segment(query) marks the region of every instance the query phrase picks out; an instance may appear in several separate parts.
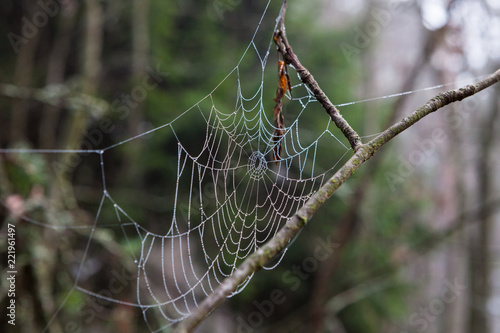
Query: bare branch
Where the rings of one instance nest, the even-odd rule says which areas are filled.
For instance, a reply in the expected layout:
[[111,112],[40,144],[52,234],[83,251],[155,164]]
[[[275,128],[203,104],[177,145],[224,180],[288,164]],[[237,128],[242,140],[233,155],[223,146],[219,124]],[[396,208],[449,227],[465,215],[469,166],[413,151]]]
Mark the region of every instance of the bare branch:
[[342,132],[349,142],[354,152],[363,144],[359,136],[342,116],[338,110],[322,90],[313,76],[301,63],[298,58],[294,53],[286,37],[284,25],[284,19],[286,8],[286,0],[283,3],[278,19],[277,29],[274,33],[274,40],[278,47],[278,51],[282,54],[283,58],[287,64],[291,64],[297,71],[301,79],[309,88],[313,93],[316,98],[325,109],[334,123]]
[[[370,181],[374,176],[376,170],[383,160],[380,157],[372,161],[358,181],[349,200],[349,206],[344,214],[337,222],[339,226],[334,232],[332,229],[332,237],[340,245],[319,268],[314,280],[310,300],[308,321],[309,333],[321,332],[325,318],[325,306],[328,298],[330,298],[329,291],[330,279],[338,267],[339,262],[346,244],[352,240],[356,235],[355,231],[360,220],[359,215],[361,206],[372,185]],[[419,56],[417,56],[402,85],[399,90],[402,91],[408,91],[412,90],[421,70],[428,62],[442,35],[441,30],[435,31],[427,31],[424,45]],[[392,106],[388,116],[384,123],[384,128],[393,124],[397,119],[398,115],[402,110],[404,103],[409,95],[404,94],[398,97]]]
[[448,91],[441,93],[416,110],[412,114],[391,126],[371,141],[358,147],[355,153],[287,222],[273,238],[246,259],[231,276],[225,279],[194,311],[192,315],[184,320],[175,332],[191,332],[203,319],[236,290],[238,286],[254,273],[262,268],[269,260],[282,251],[307,223],[313,215],[336,191],[345,181],[385,144],[397,135],[410,127],[424,117],[453,102],[460,101],[475,94],[488,87],[500,81],[500,69],[494,73],[473,85],[468,85],[462,88]]

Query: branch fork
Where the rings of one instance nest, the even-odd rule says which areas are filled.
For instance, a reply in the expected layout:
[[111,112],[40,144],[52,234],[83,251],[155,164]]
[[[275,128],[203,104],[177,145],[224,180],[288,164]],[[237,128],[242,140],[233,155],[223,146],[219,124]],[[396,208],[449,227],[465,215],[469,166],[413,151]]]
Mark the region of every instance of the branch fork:
[[295,68],[301,78],[302,82],[306,84],[329,115],[331,119],[342,132],[349,142],[354,152],[355,152],[361,147],[362,143],[361,139],[357,133],[342,116],[336,107],[328,98],[310,72],[302,65],[289,43],[286,36],[284,24],[284,19],[287,1],[284,0],[280,13],[277,19],[277,26],[273,38],[277,46],[277,50],[281,54],[284,61]]

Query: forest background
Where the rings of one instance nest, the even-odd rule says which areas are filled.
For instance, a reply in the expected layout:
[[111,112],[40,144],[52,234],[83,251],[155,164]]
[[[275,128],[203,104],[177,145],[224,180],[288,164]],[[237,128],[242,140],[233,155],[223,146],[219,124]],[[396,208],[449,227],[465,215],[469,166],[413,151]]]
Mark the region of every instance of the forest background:
[[[499,90],[498,85],[426,118],[391,142],[326,203],[292,245],[281,263],[274,270],[258,272],[243,292],[223,303],[196,332],[228,331],[288,332],[302,330],[313,332],[500,332],[499,189]],[[172,120],[210,93],[236,64],[247,47],[267,5],[267,1],[215,0],[198,1],[27,0],[0,2],[0,148],[99,149],[138,135]],[[364,135],[376,134],[447,87],[423,89],[449,83],[470,82],[499,68],[500,60],[500,7],[496,1],[314,1],[289,1],[286,24],[287,35],[302,63],[309,69],[334,104],[372,99],[339,108],[346,119]],[[73,284],[82,249],[71,244],[84,244],[84,235],[43,227],[22,219],[21,215],[60,221],[93,223],[103,190],[97,160],[77,154],[20,154],[16,157],[0,153],[0,213],[3,218],[1,243],[2,263],[7,261],[7,224],[16,222],[17,308],[16,327],[26,332],[51,331],[137,332],[148,329],[139,309],[108,302],[91,308],[91,296],[75,294],[61,309],[60,304]],[[152,228],[158,228],[166,211],[161,187],[176,179],[164,170],[176,170],[177,149],[175,139],[158,133],[152,140],[138,140],[112,151],[106,161],[106,184],[137,219]],[[94,289],[105,288],[111,279],[99,270],[109,266],[133,274],[133,267],[119,260],[127,245],[118,235],[102,233],[97,236],[103,252],[112,253],[101,257],[88,274],[99,276]],[[281,2],[272,0],[259,28],[258,48],[268,46]],[[183,117],[176,124],[176,130],[193,145],[204,140],[203,122]],[[310,108],[310,132],[323,131],[327,117],[318,105]],[[260,83],[260,64],[256,58],[241,69],[249,83]],[[334,149],[317,157],[316,164],[328,168],[341,159],[343,151]],[[270,73],[266,105],[272,110],[277,77]],[[8,281],[2,277],[1,308],[8,306]],[[134,295],[135,281],[124,282],[123,295]],[[277,70],[273,45],[268,67],[272,74]],[[319,250],[335,245],[328,257],[318,259]],[[234,94],[234,89],[223,87],[219,96]],[[56,178],[47,168],[56,169],[65,176]],[[228,97],[226,108],[234,109],[233,97]],[[0,327],[12,329],[2,315]],[[102,211],[102,216],[113,216],[111,209]]]

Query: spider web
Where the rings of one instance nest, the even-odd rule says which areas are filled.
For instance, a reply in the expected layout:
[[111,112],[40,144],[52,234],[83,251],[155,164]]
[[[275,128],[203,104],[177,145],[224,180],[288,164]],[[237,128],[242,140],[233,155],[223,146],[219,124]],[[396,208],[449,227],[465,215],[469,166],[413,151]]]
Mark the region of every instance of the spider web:
[[[72,245],[81,250],[81,260],[71,268],[75,278],[73,287],[59,305],[53,320],[78,292],[104,303],[118,304],[140,310],[146,324],[151,332],[157,332],[184,319],[227,277],[231,275],[241,262],[277,233],[286,222],[319,188],[350,150],[345,140],[337,137],[337,131],[322,111],[323,128],[311,130],[309,114],[316,101],[310,90],[294,77],[293,98],[288,93],[285,105],[286,132],[278,143],[273,141],[272,97],[277,81],[274,43],[269,32],[267,49],[260,50],[255,40],[262,20],[266,19],[270,0],[251,40],[238,63],[214,90],[196,104],[169,122],[131,138],[98,150],[73,150],[1,149],[5,155],[33,157],[38,154],[79,154],[95,161],[101,171],[102,189],[100,204],[92,223],[67,220],[52,216],[21,216],[24,221],[55,231],[73,231],[87,240]],[[109,153],[136,141],[147,141],[159,133],[175,142],[177,154],[173,170],[164,169],[173,175],[171,183],[165,185],[163,194],[165,210],[161,223],[154,225],[136,218],[138,208],[129,203],[123,205],[118,194],[108,189],[106,166]],[[204,141],[192,143],[191,134],[183,132],[178,124],[186,121],[201,125],[196,130],[203,133]],[[129,272],[118,277],[114,267],[102,267],[98,264],[103,255],[116,259]],[[245,68],[256,61],[260,68],[260,75],[255,86],[247,85]],[[121,237],[129,251],[117,259],[118,253],[102,245]],[[233,86],[235,108],[227,110],[220,101]],[[332,155],[332,164],[324,168],[316,162],[319,154]],[[276,143],[282,145],[281,161],[273,161],[272,156]],[[104,270],[109,288],[101,289],[95,287],[102,278]],[[124,295],[123,290],[130,282],[135,284],[134,295]],[[285,250],[265,269],[271,269],[278,265],[286,252]],[[237,293],[244,289],[250,280],[251,276],[238,287]],[[265,83],[268,76],[273,84],[270,89]],[[378,98],[396,97],[407,93],[402,93]]]
[[[177,147],[175,182],[169,190],[175,193],[163,231],[154,232],[149,230],[133,217],[105,191],[104,200],[114,205],[117,219],[127,236],[133,229],[140,239],[141,247],[136,259],[137,271],[137,292],[135,306],[139,307],[151,331],[158,331],[189,316],[194,308],[220,284],[223,279],[231,275],[240,263],[274,235],[306,200],[322,185],[328,170],[316,170],[316,155],[321,145],[339,145],[343,156],[350,150],[330,131],[328,122],[321,135],[308,142],[301,139],[303,135],[299,120],[309,103],[316,101],[311,92],[300,83],[294,87],[295,96],[288,108],[298,110],[295,119],[289,119],[289,127],[278,144],[272,140],[275,129],[269,107],[265,107],[264,73],[270,54],[274,56],[272,40],[269,35],[268,47],[264,52],[260,52],[253,38],[239,63],[214,91],[173,121],[132,139],[151,135],[158,131],[169,132],[167,136],[174,137]],[[205,140],[196,145],[185,143],[190,140],[176,129],[176,123],[182,118],[202,120]],[[244,85],[243,68],[248,60],[252,63],[256,58],[262,69],[260,83],[254,91]],[[218,107],[218,91],[226,86],[235,87],[235,108],[229,112]],[[280,162],[273,161],[271,157],[276,144],[284,147]],[[267,269],[274,268],[285,254],[286,249],[273,262]],[[128,140],[102,150],[102,156],[109,150],[128,142]],[[80,291],[100,297],[90,290],[77,286]],[[235,292],[242,291],[250,280],[251,275]]]
[[[115,303],[140,309],[150,331],[157,332],[189,316],[194,308],[238,267],[240,263],[274,235],[295,212],[322,184],[329,169],[321,169],[316,163],[316,157],[322,146],[338,145],[342,157],[350,150],[329,129],[330,124],[326,120],[320,135],[314,137],[299,121],[309,104],[316,101],[309,89],[300,83],[293,86],[294,97],[288,96],[286,134],[277,142],[273,141],[274,126],[272,116],[272,104],[266,103],[266,98],[272,103],[272,93],[276,86],[276,56],[272,35],[268,34],[268,47],[263,51],[258,49],[255,40],[260,25],[266,14],[269,1],[251,41],[236,66],[211,93],[170,122],[138,135],[99,150],[72,150],[2,149],[5,154],[32,156],[38,154],[79,154],[100,164],[102,183],[102,198],[92,226],[73,220],[69,226],[61,219],[22,217],[25,221],[53,230],[75,230],[88,241],[74,245],[81,246],[82,256],[78,266],[72,268],[75,279],[73,287],[59,306],[53,320],[76,292],[81,292],[103,303]],[[106,163],[109,152],[124,147],[132,141],[147,140],[161,132],[163,137],[175,138],[177,154],[174,182],[166,185],[164,196],[172,199],[164,202],[166,212],[161,227],[149,228],[148,223],[135,219],[134,206],[121,204],[117,193],[107,189]],[[119,258],[124,266],[134,271],[135,295],[125,296],[112,290],[120,288],[95,289],[104,271],[112,280],[117,271],[110,267],[97,267],[102,255],[113,255],[104,249],[102,237],[122,234],[129,251],[126,258]],[[203,124],[198,130],[204,132],[204,141],[193,145],[188,134],[178,130],[177,124],[187,119],[194,124]],[[236,97],[233,111],[218,107],[219,91],[232,86]],[[245,69],[257,60],[261,68],[261,75],[258,86],[245,85]],[[274,82],[269,94],[264,87],[266,67],[270,68]],[[281,161],[272,161],[272,151],[277,143],[282,147]],[[285,250],[266,268],[271,269],[277,265],[285,254]],[[242,291],[252,277],[248,277],[235,293]],[[108,211],[115,211],[114,216],[103,216]],[[267,66],[271,54],[273,62]]]

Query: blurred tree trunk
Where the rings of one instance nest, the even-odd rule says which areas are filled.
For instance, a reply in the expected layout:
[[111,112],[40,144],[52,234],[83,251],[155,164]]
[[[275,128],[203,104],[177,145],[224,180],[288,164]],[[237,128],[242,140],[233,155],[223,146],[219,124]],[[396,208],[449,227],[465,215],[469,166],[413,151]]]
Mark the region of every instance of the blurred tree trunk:
[[[487,312],[487,306],[488,300],[491,295],[491,287],[490,283],[491,269],[490,265],[491,259],[490,251],[491,247],[491,237],[493,218],[488,209],[481,209],[477,215],[478,224],[471,236],[470,247],[470,279],[471,283],[470,294],[471,300],[469,330],[471,332],[489,332],[489,322]],[[491,199],[494,193],[494,176],[495,172],[492,169],[493,162],[492,158],[495,145],[495,127],[498,117],[498,100],[496,97],[500,92],[498,88],[495,88],[496,94],[491,98],[492,104],[489,114],[484,119],[481,128],[479,140],[479,152],[477,160],[478,198],[479,205],[485,206]]]
[[[464,180],[467,168],[463,152],[465,148],[463,129],[452,124],[444,124],[448,134],[448,138],[440,152],[447,161],[443,164],[443,168],[442,173],[445,173],[444,166],[454,167],[449,184],[450,190],[447,195],[454,199],[450,202],[454,221],[448,227],[458,226],[447,243],[446,251],[447,261],[446,274],[449,280],[457,279],[460,281],[467,281],[467,270],[468,266],[467,257],[467,250],[464,246],[467,242],[467,234],[471,228],[463,228],[467,224],[471,224],[471,219],[466,217],[466,212],[473,208],[473,204],[469,202],[466,194],[469,190]],[[446,316],[443,320],[442,332],[466,333],[465,320],[468,303],[466,297],[458,297],[455,301],[449,305],[450,309],[445,312]],[[450,109],[455,114],[461,111]],[[443,80],[447,78],[441,77]]]
[[[65,80],[65,73],[68,55],[71,47],[71,34],[75,25],[77,17],[75,5],[69,2],[61,4],[59,20],[55,34],[54,43],[49,57],[46,82],[47,85],[59,84],[63,84]],[[61,107],[45,105],[43,111],[39,132],[40,148],[44,149],[57,148],[57,127],[60,115]]]
[[[148,74],[146,68],[149,62],[149,33],[148,25],[149,9],[150,5],[149,0],[133,0],[132,13],[132,76],[134,85],[142,85],[142,79]],[[144,107],[144,99],[135,101],[137,105],[136,107],[132,108],[129,120],[129,136],[131,137],[140,133],[140,126],[143,118],[142,115]]]
[[[99,82],[99,78],[101,71],[101,56],[103,40],[103,9],[100,1],[96,0],[85,0],[85,30],[82,57],[82,69],[81,73],[82,77],[81,89],[83,93],[93,96],[98,90]],[[64,144],[66,149],[79,149],[90,119],[89,115],[92,111],[84,108],[71,112],[66,126],[63,127],[66,129]],[[61,161],[64,173],[58,175],[62,191],[64,192],[62,197],[68,209],[76,208],[76,201],[72,192],[69,176],[76,165],[79,159],[74,152],[73,154],[64,154]]]
[[[44,29],[42,26],[34,35],[34,36],[20,46],[16,61],[14,79],[14,85],[22,87],[29,87],[32,82],[38,44]],[[10,142],[14,143],[20,141],[27,139],[28,121],[28,109],[31,101],[23,99],[24,100],[13,100],[12,105],[10,128]],[[26,2],[27,9],[25,14],[31,17],[35,11],[34,4]]]
[[[135,89],[145,91],[142,82],[144,78],[148,75],[147,68],[149,61],[149,31],[148,27],[149,17],[150,0],[133,0],[132,7],[132,80],[133,87],[132,90],[132,103],[130,105],[130,113],[128,119],[128,130],[127,137],[133,137],[142,132],[143,115],[146,96],[137,96],[133,94]],[[139,180],[139,167],[135,161],[136,157],[142,146],[142,140],[134,140],[129,144],[124,163],[124,179]]]

